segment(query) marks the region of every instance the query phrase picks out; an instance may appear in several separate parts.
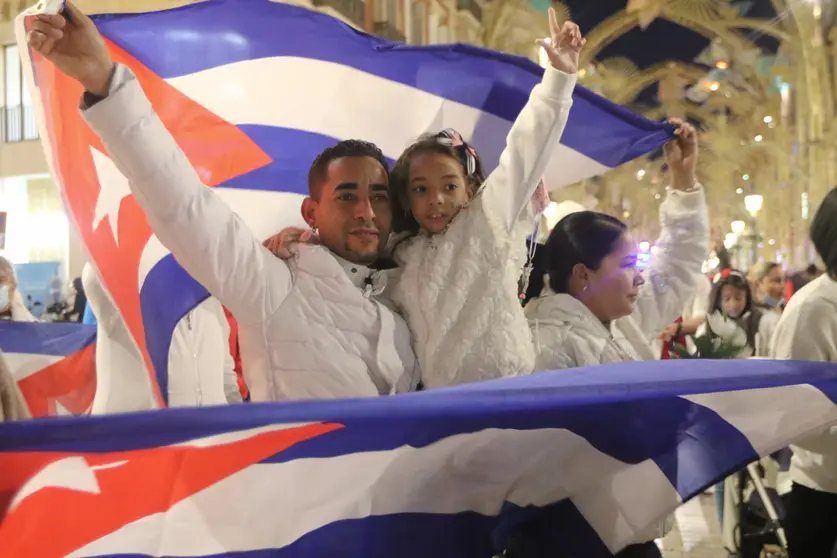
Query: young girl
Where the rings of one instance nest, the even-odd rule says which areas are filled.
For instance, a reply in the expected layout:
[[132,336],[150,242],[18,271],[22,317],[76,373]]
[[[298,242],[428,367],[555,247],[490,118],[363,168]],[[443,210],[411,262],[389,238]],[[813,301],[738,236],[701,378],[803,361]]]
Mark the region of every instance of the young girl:
[[554,10],[549,10],[551,40],[541,42],[551,62],[511,129],[497,168],[485,179],[478,155],[453,129],[422,138],[405,150],[392,168],[390,188],[394,205],[394,231],[399,237],[392,256],[399,268],[393,271],[387,293],[402,312],[410,328],[425,388],[432,388],[500,377],[531,373],[535,362],[531,339],[517,295],[518,280],[525,261],[525,238],[535,224],[530,202],[549,158],[555,151],[567,121],[578,70],[579,52],[585,42],[575,24],[568,22],[559,28]]
[[[709,314],[721,313],[728,318],[732,320],[745,332],[749,356],[765,357],[769,354],[771,338],[779,319],[779,315],[773,312],[764,312],[756,307],[751,288],[747,279],[741,272],[733,270],[722,270],[715,278],[715,282],[710,300]],[[703,326],[710,335],[715,335],[707,321]]]

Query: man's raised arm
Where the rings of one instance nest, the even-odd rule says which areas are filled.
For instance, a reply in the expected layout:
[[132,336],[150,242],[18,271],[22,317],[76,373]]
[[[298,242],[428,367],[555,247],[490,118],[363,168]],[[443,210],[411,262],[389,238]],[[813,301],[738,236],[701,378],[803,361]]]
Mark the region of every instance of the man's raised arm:
[[135,77],[128,68],[113,63],[93,21],[68,2],[65,7],[69,17],[58,15],[38,15],[32,22],[26,39],[30,46],[56,65],[61,71],[81,82],[86,91],[82,105],[84,118],[102,141],[118,169],[128,178],[131,191],[144,211],[155,234],[188,273],[201,283],[244,324],[262,319],[281,303],[291,288],[291,276],[285,262],[271,255],[235,213],[201,181],[196,171],[152,108]]

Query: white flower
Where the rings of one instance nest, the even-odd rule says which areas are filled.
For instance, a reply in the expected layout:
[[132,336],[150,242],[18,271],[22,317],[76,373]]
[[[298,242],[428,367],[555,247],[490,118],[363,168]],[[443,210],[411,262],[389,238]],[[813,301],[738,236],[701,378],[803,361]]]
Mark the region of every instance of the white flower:
[[725,341],[742,348],[746,346],[747,342],[747,336],[745,331],[734,321],[729,319],[720,312],[716,312],[707,316],[707,325],[714,334]]

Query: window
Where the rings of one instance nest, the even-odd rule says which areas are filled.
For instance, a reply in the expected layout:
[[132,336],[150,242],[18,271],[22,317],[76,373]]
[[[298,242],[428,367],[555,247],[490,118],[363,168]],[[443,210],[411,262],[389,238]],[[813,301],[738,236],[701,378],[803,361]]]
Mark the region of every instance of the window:
[[24,140],[38,139],[38,130],[31,96],[22,75],[22,67],[18,47],[14,45],[4,46],[3,66],[4,78],[4,92],[2,121],[3,142],[16,142]]

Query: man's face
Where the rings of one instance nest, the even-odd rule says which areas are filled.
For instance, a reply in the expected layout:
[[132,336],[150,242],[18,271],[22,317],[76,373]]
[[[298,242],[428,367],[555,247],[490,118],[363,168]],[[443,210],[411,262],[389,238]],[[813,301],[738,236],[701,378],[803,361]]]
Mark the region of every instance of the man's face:
[[353,263],[368,264],[377,260],[388,239],[391,229],[392,217],[388,191],[388,172],[378,161],[370,157],[343,157],[330,162],[325,182],[321,185],[319,200],[307,199],[303,206],[303,216],[310,226],[317,228],[322,243],[337,255]]

